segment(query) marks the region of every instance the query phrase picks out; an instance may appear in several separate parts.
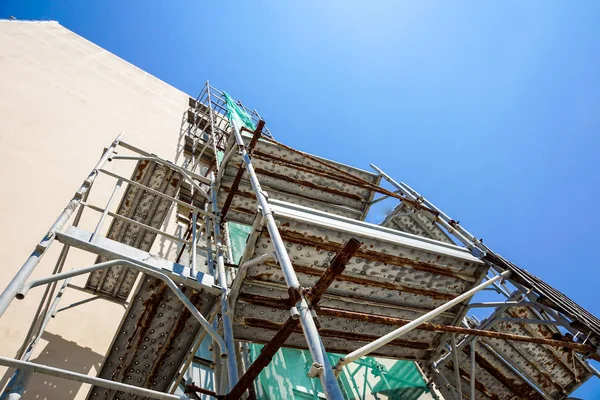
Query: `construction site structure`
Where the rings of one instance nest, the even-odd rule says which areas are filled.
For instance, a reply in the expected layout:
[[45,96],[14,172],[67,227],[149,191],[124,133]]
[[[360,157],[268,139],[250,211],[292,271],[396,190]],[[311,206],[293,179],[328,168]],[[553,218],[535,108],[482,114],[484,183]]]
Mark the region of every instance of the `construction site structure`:
[[[367,397],[398,398],[398,387],[447,399],[564,399],[598,372],[589,361],[599,359],[600,321],[559,291],[502,257],[411,187],[374,166],[370,172],[302,152],[277,141],[259,114],[206,82],[198,97],[187,99],[179,160],[170,161],[127,141],[127,134],[119,134],[108,146],[40,241],[32,244],[30,255],[0,295],[0,318],[12,306],[36,291],[44,293],[16,357],[0,357],[0,364],[15,369],[0,398],[20,399],[34,373],[90,384],[88,399],[154,398],[159,399],[215,398],[271,398],[265,387],[281,378],[263,373],[285,348],[303,350],[306,366],[278,366],[310,382],[311,388],[297,398],[355,399]],[[60,318],[61,299],[69,289],[93,294],[95,299],[127,307],[96,377],[30,360],[52,317]],[[387,199],[399,204],[380,225],[364,222],[371,206]],[[42,258],[55,255],[53,272],[42,277],[34,274]],[[75,251],[95,256],[92,265],[75,265],[69,261]],[[379,359],[409,360],[385,370]],[[473,309],[489,309],[489,315],[482,320],[468,314]],[[496,297],[493,301],[472,300],[483,292]],[[73,278],[86,276],[84,286],[73,285]],[[366,378],[358,385],[355,376],[364,369]],[[419,378],[427,382],[427,389],[418,388]]]

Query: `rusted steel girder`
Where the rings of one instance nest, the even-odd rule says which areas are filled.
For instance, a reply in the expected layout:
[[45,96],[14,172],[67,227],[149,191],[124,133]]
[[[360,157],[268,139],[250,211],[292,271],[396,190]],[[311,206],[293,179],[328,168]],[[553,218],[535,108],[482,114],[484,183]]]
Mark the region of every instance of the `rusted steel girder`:
[[[510,341],[522,342],[568,348],[600,362],[600,357],[597,353],[597,350],[592,346],[574,342],[567,339],[563,340],[558,340],[510,334],[493,331],[483,330],[447,325],[443,325],[427,322],[425,322],[415,329],[439,332],[447,332],[477,336]],[[393,317],[383,316],[359,312],[340,310],[327,307],[316,307],[319,314],[325,316],[347,318],[367,322],[396,326],[402,326],[412,322],[410,320]]]
[[[271,341],[264,347],[259,355],[231,391],[223,399],[239,399],[243,394],[252,384],[259,374],[271,361],[276,352],[284,345],[286,341],[297,328],[300,320],[289,317],[277,332]],[[307,293],[307,299],[313,308],[338,275],[342,274],[347,263],[362,244],[361,242],[352,237],[344,246],[342,250],[334,257],[329,266],[312,288]]]
[[[235,195],[237,191],[245,170],[244,163],[239,168],[237,173],[231,186],[230,191],[228,195],[222,208],[221,215],[221,219],[224,220],[227,214],[232,202]],[[248,146],[248,153],[251,154],[257,142],[260,137],[265,124],[264,120],[260,120],[258,123],[251,140]]]

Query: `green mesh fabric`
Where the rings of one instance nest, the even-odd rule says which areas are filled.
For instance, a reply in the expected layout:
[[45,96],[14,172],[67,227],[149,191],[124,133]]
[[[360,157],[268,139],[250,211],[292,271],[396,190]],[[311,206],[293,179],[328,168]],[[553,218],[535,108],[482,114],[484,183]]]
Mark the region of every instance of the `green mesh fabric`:
[[232,248],[233,259],[234,258],[233,262],[238,264],[246,246],[247,239],[252,229],[251,226],[241,224],[237,223],[229,222],[227,224],[229,232],[230,240],[230,244]]
[[250,117],[233,99],[227,92],[223,92],[227,107],[227,117],[232,124],[236,124],[239,129],[243,126],[251,130],[255,130],[255,127]]
[[[366,357],[348,365],[343,370],[338,379],[344,398],[349,400],[362,399],[391,399],[414,400],[429,392],[425,382],[413,362],[401,360],[395,361]],[[312,359],[309,351],[286,348],[282,348],[276,353],[271,362],[260,374],[255,386],[257,390],[258,398],[263,400],[288,399],[324,399],[324,394],[319,380],[309,378],[306,374],[312,364]],[[253,361],[260,353],[263,345],[250,345],[250,357]],[[336,363],[342,355],[329,353],[329,357],[332,365]],[[392,365],[389,369],[384,364]]]
[[413,362],[400,360],[395,363],[387,372],[381,374],[381,378],[373,388],[373,393],[383,395],[392,399],[397,399],[416,400],[424,393],[430,392],[419,371]]

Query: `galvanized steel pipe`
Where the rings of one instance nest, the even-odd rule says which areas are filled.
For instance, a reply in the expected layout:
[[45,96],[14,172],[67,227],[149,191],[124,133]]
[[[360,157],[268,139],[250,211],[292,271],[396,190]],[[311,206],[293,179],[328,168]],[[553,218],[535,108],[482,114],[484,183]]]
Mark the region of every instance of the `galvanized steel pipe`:
[[63,211],[51,227],[46,235],[38,244],[35,249],[5,289],[0,295],[0,317],[2,316],[10,304],[14,299],[19,289],[31,275],[48,248],[53,242],[56,236],[56,232],[63,228],[75,210],[80,204],[85,195],[90,189],[98,174],[98,170],[107,162],[124,135],[122,132],[105,151],[91,172]]
[[[229,291],[224,259],[224,253],[221,236],[220,225],[220,221],[216,220],[213,224],[214,235],[214,239],[216,247],[217,263],[217,273],[222,292],[220,297],[222,318],[224,339],[228,352],[227,366],[229,391],[235,386],[239,379],[237,365],[235,345],[233,334],[233,327],[230,314],[228,301]],[[215,175],[211,172],[210,176],[211,182],[211,192],[212,210],[215,215],[218,215],[218,208],[215,179]]]
[[[293,291],[299,291],[300,285],[274,218],[266,196],[263,192],[245,145],[236,121],[232,121],[233,131],[243,159],[251,185],[258,201],[259,209],[267,223],[267,228],[273,244],[278,261],[288,288]],[[306,341],[314,361],[322,366],[322,370],[318,374],[324,391],[327,398],[333,400],[344,400],[343,395],[324,348],[314,320],[307,303],[301,294],[301,299],[296,305],[300,313],[300,320]]]
[[104,379],[86,375],[66,370],[26,361],[17,360],[0,356],[0,365],[21,369],[65,379],[85,383],[119,391],[162,400],[189,400],[188,396],[181,396],[164,393],[153,390]]
[[380,348],[416,328],[423,323],[432,319],[451,308],[468,299],[486,287],[499,280],[503,279],[509,275],[511,271],[506,271],[501,274],[489,280],[485,281],[466,292],[460,295],[444,304],[401,327],[366,345],[352,352],[345,357],[339,360],[335,368],[339,372],[343,366],[360,358]]
[[123,259],[117,259],[82,268],[76,269],[42,278],[35,279],[27,282],[18,289],[16,295],[18,299],[23,299],[29,290],[34,287],[72,277],[111,267],[117,265],[125,265],[132,269],[137,270],[159,279],[166,283],[167,285],[190,312],[194,317],[207,331],[219,345],[222,357],[227,357],[227,349],[223,340],[204,317],[196,308],[190,300],[184,295],[176,284],[165,274],[154,269]]

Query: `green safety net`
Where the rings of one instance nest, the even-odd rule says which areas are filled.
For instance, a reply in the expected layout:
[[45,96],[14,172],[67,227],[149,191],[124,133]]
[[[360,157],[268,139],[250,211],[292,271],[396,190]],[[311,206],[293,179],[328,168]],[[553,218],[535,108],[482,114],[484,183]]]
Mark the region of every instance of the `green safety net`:
[[[425,393],[429,392],[425,382],[414,363],[410,361],[382,359],[373,357],[366,357],[344,367],[339,377],[340,386],[346,399],[392,399],[415,400]],[[260,374],[255,385],[259,399],[265,400],[286,399],[325,399],[324,394],[318,379],[310,379],[306,374],[313,362],[309,351],[287,348],[281,348],[276,354],[271,362]],[[239,263],[246,246],[251,227],[247,225],[229,222],[228,227],[234,262]],[[250,344],[250,357],[253,362],[258,356],[263,346],[258,344]],[[333,366],[343,355],[328,353]]]
[[242,107],[238,105],[228,93],[223,92],[227,107],[227,118],[229,119],[230,123],[235,124],[240,128],[243,126],[253,131],[255,128],[254,124],[251,118],[245,111]]
[[[349,400],[360,399],[391,399],[414,400],[429,392],[424,380],[413,362],[402,360],[388,360],[372,357],[366,357],[344,367],[338,379],[344,398]],[[255,385],[259,399],[265,400],[288,399],[319,399],[325,397],[319,380],[310,378],[306,374],[313,362],[309,351],[287,348],[281,348],[273,358],[271,362],[260,374]],[[258,357],[263,345],[250,345],[250,359],[254,360]],[[343,355],[329,353],[330,362],[333,366]]]
[[381,375],[381,379],[376,383],[373,389],[373,393],[380,395],[385,395],[387,398],[394,399],[417,400],[423,393],[429,392],[421,374],[413,362],[405,361],[398,361],[392,365],[390,369]]
[[231,262],[239,263],[241,257],[245,249],[247,240],[249,235],[252,230],[252,226],[240,224],[238,223],[228,222],[227,225],[228,226],[230,243],[232,249],[232,253],[234,260]]

